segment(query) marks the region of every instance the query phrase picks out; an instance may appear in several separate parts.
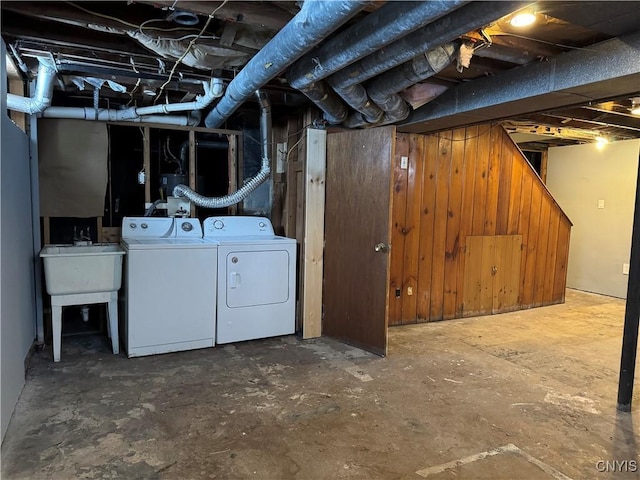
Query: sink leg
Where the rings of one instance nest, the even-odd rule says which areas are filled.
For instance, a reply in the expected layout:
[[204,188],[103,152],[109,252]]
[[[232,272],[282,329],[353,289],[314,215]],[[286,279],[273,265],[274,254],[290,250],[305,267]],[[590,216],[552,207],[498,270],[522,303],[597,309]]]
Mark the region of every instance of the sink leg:
[[60,362],[61,342],[61,333],[62,327],[61,323],[62,317],[62,306],[58,306],[52,305],[52,326],[53,348],[53,356],[54,362]]
[[113,352],[115,354],[119,354],[119,346],[118,323],[118,308],[117,295],[115,299],[112,298],[108,303],[108,333],[111,339]]

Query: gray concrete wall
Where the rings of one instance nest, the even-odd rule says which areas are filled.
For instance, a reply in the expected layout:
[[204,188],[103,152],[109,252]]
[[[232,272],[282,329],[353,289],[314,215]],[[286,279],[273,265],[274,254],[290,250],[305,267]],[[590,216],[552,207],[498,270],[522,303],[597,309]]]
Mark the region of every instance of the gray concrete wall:
[[3,439],[17,400],[22,390],[25,379],[25,359],[35,337],[34,271],[33,267],[30,178],[28,138],[6,115],[5,45],[2,41],[0,53],[2,60],[0,71],[2,79],[0,115],[1,117],[0,200],[0,329],[1,401],[0,420]]
[[640,140],[609,143],[599,150],[594,144],[549,148],[547,186],[574,225],[572,229],[567,276],[567,287],[622,298],[626,298],[628,275],[623,274],[623,265],[629,263]]

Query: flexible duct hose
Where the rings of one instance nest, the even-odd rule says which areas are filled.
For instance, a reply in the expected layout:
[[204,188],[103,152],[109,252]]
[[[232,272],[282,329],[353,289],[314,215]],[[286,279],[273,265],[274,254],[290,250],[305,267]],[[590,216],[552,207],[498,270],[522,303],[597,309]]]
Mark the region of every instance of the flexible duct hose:
[[271,135],[271,109],[268,95],[260,90],[256,90],[256,94],[261,108],[261,119],[260,123],[262,148],[262,163],[261,168],[257,174],[249,180],[237,191],[222,197],[206,197],[199,194],[187,186],[182,184],[176,186],[173,190],[173,196],[180,197],[185,197],[199,207],[206,208],[224,208],[237,204],[247,197],[270,177],[270,165],[269,146]]

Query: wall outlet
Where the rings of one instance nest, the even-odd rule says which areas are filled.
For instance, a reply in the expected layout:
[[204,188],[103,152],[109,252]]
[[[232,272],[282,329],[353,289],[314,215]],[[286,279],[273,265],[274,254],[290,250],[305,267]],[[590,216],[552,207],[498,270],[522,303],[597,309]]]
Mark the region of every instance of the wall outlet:
[[277,143],[277,150],[276,148],[277,155],[276,160],[277,158],[276,165],[276,173],[285,173],[286,162],[288,151],[288,146],[286,141],[282,143]]
[[401,169],[408,169],[408,157],[406,156],[401,156],[401,166],[400,164]]
[[598,200],[598,209],[604,209],[605,207],[605,201],[603,199],[599,199],[601,200]]
[[629,271],[630,265],[629,263],[623,263],[622,269],[622,273],[625,275],[629,275]]

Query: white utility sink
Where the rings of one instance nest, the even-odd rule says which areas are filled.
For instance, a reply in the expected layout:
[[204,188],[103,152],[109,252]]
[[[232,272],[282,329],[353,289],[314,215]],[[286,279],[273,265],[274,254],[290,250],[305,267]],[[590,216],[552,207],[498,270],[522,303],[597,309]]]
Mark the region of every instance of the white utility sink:
[[118,244],[95,244],[86,246],[60,245],[46,245],[39,254],[44,261],[46,288],[49,295],[61,295],[117,291],[121,286],[123,257],[125,253]]
[[109,320],[107,325],[114,355],[119,353],[118,319],[117,308],[117,292],[121,286],[124,250],[118,244],[95,244],[78,246],[68,245],[47,245],[39,252],[44,264],[46,289],[51,298],[54,362],[60,361],[62,319],[62,307],[72,305],[84,305],[96,303],[107,303]]

